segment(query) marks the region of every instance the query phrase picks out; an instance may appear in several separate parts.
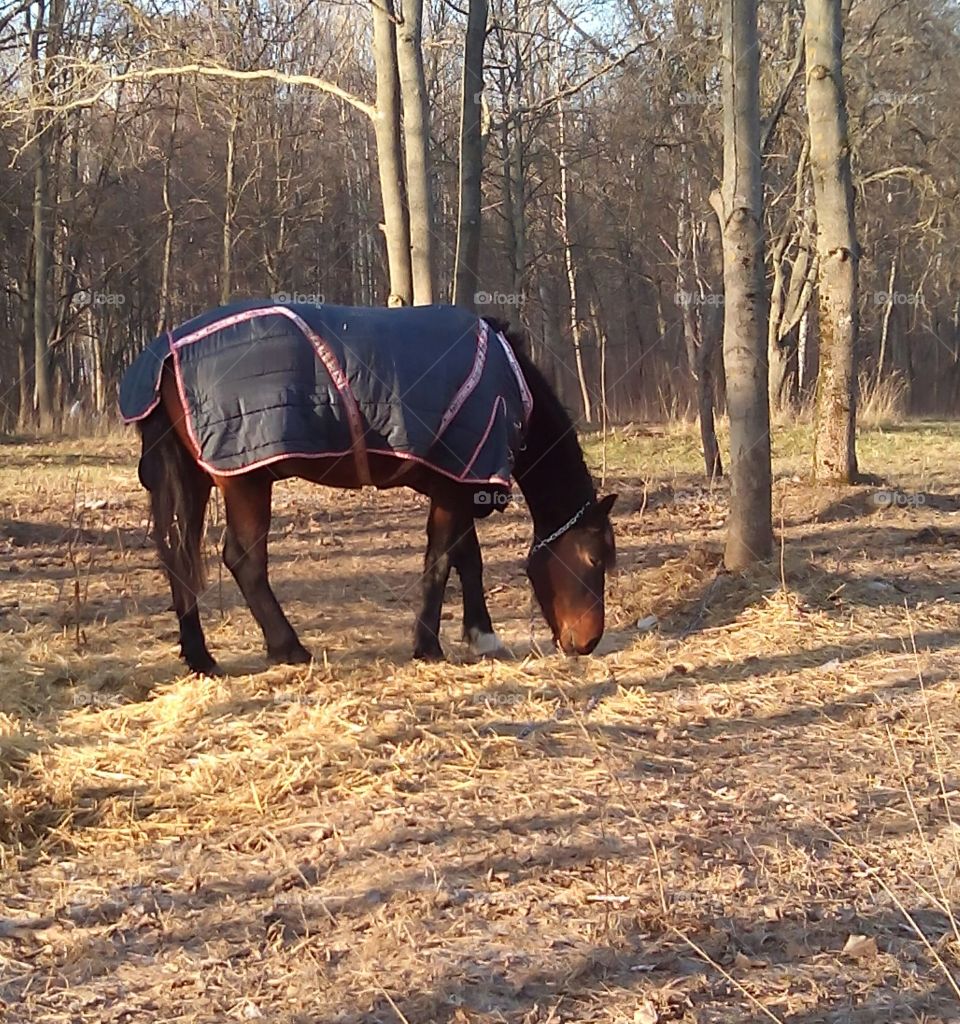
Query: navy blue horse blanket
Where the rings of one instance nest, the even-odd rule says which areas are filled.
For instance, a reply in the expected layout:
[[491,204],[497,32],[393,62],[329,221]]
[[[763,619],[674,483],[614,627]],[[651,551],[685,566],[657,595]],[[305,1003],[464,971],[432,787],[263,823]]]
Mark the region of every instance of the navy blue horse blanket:
[[155,339],[130,366],[120,383],[120,412],[127,424],[146,418],[158,404],[162,368],[168,363],[175,376],[189,431],[204,469],[220,475],[241,473],[287,457],[354,456],[361,484],[370,482],[367,455],[377,453],[415,461],[463,483],[509,486],[514,454],[519,449],[533,403],[521,370],[507,340],[477,315],[456,307],[365,308],[252,301],[212,310]]

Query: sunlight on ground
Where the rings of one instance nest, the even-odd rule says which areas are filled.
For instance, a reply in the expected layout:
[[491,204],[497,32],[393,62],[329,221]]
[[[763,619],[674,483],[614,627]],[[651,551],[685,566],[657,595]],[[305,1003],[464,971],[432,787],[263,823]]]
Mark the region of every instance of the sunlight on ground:
[[[521,568],[530,528],[519,506],[480,524],[493,617],[517,659],[475,664],[457,638],[459,592],[451,586],[443,628],[450,664],[425,667],[409,661],[412,606],[422,554],[424,500],[409,493],[336,494],[296,482],[278,488],[271,565],[278,596],[317,660],[306,670],[266,667],[258,633],[231,579],[218,570],[219,513],[209,529],[211,584],[203,604],[211,645],[231,674],[217,681],[186,677],[176,657],[174,616],[150,544],[132,437],[1,446],[0,510],[0,997],[4,1020],[35,1024],[83,1019],[395,1022],[789,1021],[956,1020],[959,753],[960,449],[954,425],[926,422],[862,431],[860,467],[885,481],[869,487],[819,490],[805,482],[808,425],[778,431],[775,447],[777,523],[783,558],[742,577],[719,571],[727,485],[703,485],[696,429],[619,428],[606,440],[607,488],[622,493],[616,516],[620,569],[610,588],[608,631],[598,657],[576,660],[531,654],[532,641],[548,647]],[[588,441],[590,464],[601,466],[601,444]]]

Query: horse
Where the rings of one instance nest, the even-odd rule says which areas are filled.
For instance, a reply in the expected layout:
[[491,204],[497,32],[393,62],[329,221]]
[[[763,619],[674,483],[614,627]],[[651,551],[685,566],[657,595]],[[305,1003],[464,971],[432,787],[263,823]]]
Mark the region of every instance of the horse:
[[[204,639],[199,602],[205,586],[202,540],[205,512],[214,486],[222,495],[227,520],[222,555],[262,633],[272,663],[303,664],[312,660],[276,598],[267,576],[272,487],[277,480],[296,478],[337,489],[408,487],[429,498],[420,603],[413,631],[413,658],[428,661],[443,660],[439,624],[450,570],[456,569],[462,583],[463,635],[474,654],[498,656],[504,652],[487,608],[476,521],[505,506],[512,476],[523,495],[534,529],[525,569],[557,649],[568,655],[591,654],[604,632],[604,579],[617,558],[610,514],[617,495],[598,496],[570,416],[524,348],[524,337],[503,321],[478,317],[452,306],[368,310],[354,307],[308,307],[263,301],[213,310],[158,338],[128,370],[121,384],[121,414],[140,429],[142,448],[137,474],[150,499],[156,547],[170,586],[179,626],[180,655],[190,670],[203,675],[222,674]],[[507,470],[477,475],[436,464],[444,460],[390,448],[387,427],[379,435],[370,424],[383,402],[364,411],[354,400],[345,367],[365,357],[374,362],[380,398],[408,362],[431,345],[445,323],[459,325],[453,342],[443,338],[437,351],[462,353],[461,367],[471,367],[437,428],[431,420],[428,445],[464,417],[484,372],[495,377],[493,412],[482,438],[478,406],[460,427],[474,456],[500,434],[509,445]],[[223,350],[256,361],[236,378],[231,415],[220,414],[221,438],[254,433],[257,447],[274,408],[273,391],[257,405],[250,396],[291,352],[295,390],[305,377],[322,382],[334,397],[321,410],[339,430],[348,419],[353,432],[338,451],[307,451],[317,429],[313,418],[293,442],[286,437],[299,413],[285,397],[278,445],[246,464],[214,464],[209,455],[210,409],[216,406],[220,384],[199,370],[188,381],[183,359],[202,349],[186,343],[212,336],[228,339]],[[417,429],[429,419],[427,408],[443,391],[440,371],[426,361],[421,383],[405,395],[387,394],[392,416],[400,407]],[[273,340],[238,338],[237,330],[272,323]],[[396,334],[407,340],[383,356],[381,339]],[[356,338],[366,331],[381,348],[359,350]],[[147,375],[153,393],[131,398]]]

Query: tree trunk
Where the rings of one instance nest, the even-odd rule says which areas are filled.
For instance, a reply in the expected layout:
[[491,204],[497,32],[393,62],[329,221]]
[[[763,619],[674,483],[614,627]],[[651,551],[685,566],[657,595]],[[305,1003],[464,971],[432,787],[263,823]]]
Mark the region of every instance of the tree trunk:
[[764,276],[759,101],[759,42],[757,32],[757,0],[722,0],[722,39],[724,170],[722,191],[710,198],[722,225],[724,258],[724,354],[727,401],[730,422],[731,492],[725,565],[735,570],[769,557],[772,548],[770,440],[766,350],[768,311]]
[[33,292],[33,244],[28,232],[24,232],[25,245],[19,286],[20,308],[20,325],[18,351],[18,376],[19,402],[17,427],[25,431],[33,419],[33,382],[32,378],[34,357]]
[[810,328],[810,310],[809,305],[803,310],[798,326],[798,391],[801,403],[806,401],[805,392],[808,386],[808,368],[810,360],[809,350]]
[[50,203],[50,154],[49,137],[42,133],[36,140],[36,162],[34,178],[33,216],[34,262],[33,324],[34,328],[34,396],[39,428],[42,432],[53,429],[53,391],[52,368],[49,347],[49,311],[51,299],[50,279],[51,271],[49,259],[53,237]]
[[[45,432],[53,429],[54,396],[52,362],[49,348],[53,269],[51,265],[54,237],[53,181],[56,121],[38,110],[32,119],[35,159],[32,212],[33,246],[33,332],[34,400],[39,428]],[[39,103],[52,104],[56,74],[56,59],[59,55],[64,13],[63,0],[53,0],[49,8],[41,68],[41,39],[44,34],[43,20],[45,8],[40,7],[30,37],[32,87],[33,95]]]
[[224,206],[224,218],[222,228],[222,237],[220,279],[220,303],[226,305],[230,300],[232,292],[232,261],[234,234],[234,222],[237,204],[235,180],[236,176],[236,146],[240,123],[240,107],[239,88],[234,86],[232,117],[227,136],[227,147],[225,165]]
[[411,305],[413,297],[409,218],[406,203],[400,120],[400,98],[393,0],[372,0],[373,44],[376,73],[376,110],[374,122],[377,145],[378,165],[384,216],[384,230],[388,262],[389,288],[388,305]]
[[687,180],[681,187],[682,200],[677,215],[677,287],[689,369],[696,385],[697,407],[706,477],[712,480],[722,475],[722,465],[715,425],[713,383],[710,345],[704,341],[700,285],[690,188]]
[[170,325],[170,279],[174,238],[176,222],[175,211],[171,201],[170,185],[178,122],[180,109],[182,80],[178,77],[176,98],[164,161],[162,185],[162,195],[165,217],[165,230],[157,329],[157,336]]
[[[887,293],[885,297],[885,306],[883,314],[880,343],[876,371],[875,386],[879,386],[881,382],[890,332],[890,327],[895,305],[895,299],[896,277],[898,268],[899,254],[899,249],[892,259],[889,276]],[[939,352],[939,344],[935,350]]]
[[105,411],[106,405],[106,390],[104,377],[103,356],[103,340],[95,322],[92,306],[88,306],[86,313],[88,331],[91,341],[94,406],[95,412],[99,415]]
[[571,331],[577,374],[585,419],[589,424],[593,419],[592,403],[584,366],[582,346],[582,334],[579,311],[576,268],[574,262],[570,226],[570,201],[569,178],[566,154],[565,121],[564,103],[558,101],[558,157],[560,172],[560,225],[569,295]]
[[470,0],[465,45],[460,134],[460,172],[458,225],[455,264],[454,303],[473,310],[476,306],[476,295],[479,289],[479,271],[481,228],[481,196],[483,147],[481,119],[481,96],[483,88],[483,58],[488,12],[488,0]]
[[428,305],[434,302],[434,224],[429,151],[429,119],[422,48],[422,22],[423,0],[406,0],[403,6],[403,18],[397,25],[397,57],[403,108],[403,121],[411,246],[413,301],[415,305]]
[[807,74],[807,106],[817,223],[820,359],[818,379],[814,471],[816,480],[850,484],[856,480],[858,471],[855,445],[856,387],[855,346],[858,333],[858,258],[845,95],[842,74],[842,50],[843,34],[841,0],[807,0],[805,38]]

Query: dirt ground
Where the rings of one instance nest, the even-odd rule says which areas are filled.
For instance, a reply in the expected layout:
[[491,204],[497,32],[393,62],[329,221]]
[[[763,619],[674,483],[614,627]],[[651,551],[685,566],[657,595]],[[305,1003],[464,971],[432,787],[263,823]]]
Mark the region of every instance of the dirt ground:
[[[150,547],[132,437],[0,444],[0,1019],[13,1023],[265,1021],[416,1024],[607,1022],[960,1022],[960,721],[960,426],[915,423],[862,432],[861,466],[883,478],[871,487],[820,491],[805,483],[805,428],[777,434],[775,508],[780,552],[771,564],[741,577],[720,571],[726,490],[701,485],[694,432],[639,427],[618,430],[606,445],[607,488],[618,490],[619,571],[609,586],[609,629],[596,656],[572,661],[551,653],[521,568],[531,529],[519,506],[481,524],[492,614],[515,659],[475,663],[458,639],[459,595],[451,584],[443,633],[449,664],[425,667],[410,662],[411,630],[423,541],[424,501],[409,492],[343,494],[293,482],[278,487],[271,564],[277,594],[316,660],[308,669],[267,667],[256,628],[231,578],[218,568],[219,509],[210,522],[211,581],[203,606],[211,647],[229,674],[214,681],[183,674],[168,594]],[[593,438],[589,457],[598,468],[605,456]]]

